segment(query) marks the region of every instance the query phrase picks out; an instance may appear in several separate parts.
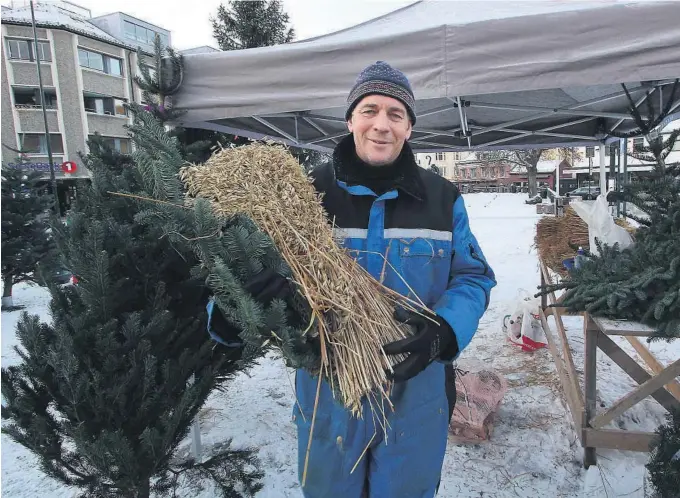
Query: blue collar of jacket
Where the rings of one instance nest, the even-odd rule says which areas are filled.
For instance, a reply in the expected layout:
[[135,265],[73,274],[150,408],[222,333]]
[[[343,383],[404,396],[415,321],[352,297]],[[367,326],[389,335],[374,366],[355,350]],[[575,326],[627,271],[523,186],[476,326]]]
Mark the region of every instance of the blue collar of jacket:
[[[424,201],[426,197],[424,184],[420,176],[420,168],[417,164],[410,145],[405,141],[402,151],[396,161],[399,166],[391,183],[393,187],[420,201]],[[362,185],[362,178],[354,173],[350,165],[350,161],[355,163],[360,160],[356,154],[353,135],[349,133],[336,147],[333,154],[333,166],[336,179],[343,182],[349,186]]]

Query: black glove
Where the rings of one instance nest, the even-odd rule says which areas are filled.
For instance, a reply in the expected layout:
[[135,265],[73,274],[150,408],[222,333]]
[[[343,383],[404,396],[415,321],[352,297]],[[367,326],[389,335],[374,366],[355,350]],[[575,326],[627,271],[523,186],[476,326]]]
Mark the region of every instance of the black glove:
[[293,289],[292,284],[286,277],[282,276],[270,268],[264,268],[263,270],[247,281],[244,285],[244,289],[258,302],[265,307],[269,305],[273,299],[277,299],[288,300],[293,294]]
[[[282,276],[270,268],[264,268],[263,270],[244,283],[244,288],[257,302],[266,307],[276,298],[286,300],[292,296],[294,291],[292,285],[287,278]],[[215,340],[229,347],[241,347],[243,344],[239,336],[240,330],[225,319],[221,312],[211,299],[207,305],[208,317],[208,331]]]
[[448,360],[454,358],[458,351],[458,347],[454,332],[445,320],[439,316],[433,317],[433,321],[418,314],[398,309],[394,315],[396,320],[412,326],[414,334],[410,337],[384,345],[384,352],[389,355],[408,354],[407,358],[393,367],[392,379],[397,382],[403,382],[412,378],[421,372],[436,359]]

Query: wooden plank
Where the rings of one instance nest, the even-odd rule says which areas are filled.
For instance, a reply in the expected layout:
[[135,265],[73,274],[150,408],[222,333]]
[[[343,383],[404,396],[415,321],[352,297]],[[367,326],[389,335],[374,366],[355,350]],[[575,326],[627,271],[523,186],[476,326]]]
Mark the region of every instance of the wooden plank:
[[585,430],[589,428],[589,424],[591,419],[596,416],[596,392],[597,376],[596,372],[597,362],[597,352],[598,336],[602,335],[592,320],[589,314],[585,313],[584,318],[585,352],[584,379],[585,399],[585,414],[582,426],[583,433],[581,438],[584,442],[584,465],[587,469],[590,465],[596,464],[596,447],[592,442],[588,442]]
[[[601,333],[598,338],[598,347],[606,354],[633,379],[639,384],[642,384],[651,378],[650,374],[634,360],[610,338]],[[664,389],[660,389],[650,395],[665,408],[670,411],[675,407],[680,408],[680,404],[669,392]]]
[[554,360],[562,388],[570,411],[576,425],[575,413],[579,411],[576,403],[574,400],[574,395],[571,388],[571,384],[566,377],[563,361],[558,352],[556,344],[543,310],[539,310],[540,318],[548,343],[549,349]]
[[[541,296],[541,309],[545,311],[548,307],[547,302],[547,296],[544,292]],[[547,286],[547,280],[545,275],[542,270],[540,275],[541,281],[541,285],[542,289],[546,284]],[[541,259],[539,257],[539,262],[541,266],[541,268],[543,268],[543,264]]]
[[641,336],[650,336],[656,330],[653,328],[638,322],[623,320],[616,320],[600,317],[593,317],[593,320],[602,332],[607,335]]
[[[661,364],[649,349],[639,341],[636,337],[626,336],[626,338],[640,356],[656,375],[659,373],[665,368],[663,364]],[[673,381],[665,385],[666,389],[680,402],[680,383]]]
[[631,451],[648,452],[650,445],[656,435],[648,432],[586,428],[584,432],[585,441],[588,446],[599,448],[604,448]]
[[[565,328],[562,319],[560,310],[556,308],[551,308],[562,344],[563,348],[566,371],[567,375],[570,379],[573,401],[578,405],[578,409],[582,412],[584,405],[583,397],[576,372],[576,370]],[[547,268],[542,260],[539,260],[542,275],[544,275],[544,279],[548,279],[548,275]],[[550,293],[551,305],[557,302],[554,291]]]
[[610,422],[630,408],[641,401],[652,393],[660,389],[669,381],[680,375],[680,358],[667,367],[659,374],[651,378],[620,399],[611,406],[610,409],[591,420],[589,425],[593,428],[600,428]]

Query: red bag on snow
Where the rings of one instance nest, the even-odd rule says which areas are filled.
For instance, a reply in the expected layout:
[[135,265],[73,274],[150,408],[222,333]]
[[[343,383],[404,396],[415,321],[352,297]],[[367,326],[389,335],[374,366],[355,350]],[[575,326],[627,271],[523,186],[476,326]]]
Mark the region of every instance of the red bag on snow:
[[532,297],[525,291],[521,291],[514,309],[511,313],[504,316],[502,326],[503,331],[510,343],[521,348],[523,351],[530,352],[547,346],[539,315],[540,300]]

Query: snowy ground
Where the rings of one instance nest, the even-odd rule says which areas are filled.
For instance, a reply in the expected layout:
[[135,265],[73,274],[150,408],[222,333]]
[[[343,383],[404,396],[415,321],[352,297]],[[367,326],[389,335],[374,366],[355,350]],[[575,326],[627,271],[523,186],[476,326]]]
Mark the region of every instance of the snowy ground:
[[[560,392],[559,381],[548,350],[525,354],[507,343],[501,332],[502,316],[511,311],[520,288],[532,292],[539,282],[536,254],[532,247],[536,223],[540,216],[535,214],[535,207],[525,205],[522,194],[472,194],[465,197],[472,228],[498,278],[498,285],[493,292],[490,306],[471,345],[462,355],[460,366],[465,369],[494,368],[506,375],[510,387],[498,411],[492,440],[484,444],[465,446],[450,444],[444,466],[440,497],[617,497],[642,498],[645,454],[605,450],[598,451],[598,465],[585,472],[581,463],[582,451]],[[294,400],[291,382],[292,375],[284,366],[282,360],[271,357],[264,360],[250,372],[235,379],[227,393],[213,395],[201,415],[202,441],[207,446],[232,438],[234,446],[257,447],[265,471],[264,488],[258,496],[276,498],[301,497],[296,470],[296,434],[290,417]],[[2,435],[2,496],[13,497],[43,496],[70,497],[76,493],[41,475],[33,455]],[[633,381],[601,353],[598,357],[598,399],[605,408],[633,387]],[[663,408],[649,398],[613,422],[611,426],[631,430],[653,430],[663,419]],[[20,312],[2,313],[2,366],[16,362],[14,328]],[[15,291],[15,302],[47,318],[47,294],[41,289],[19,286]],[[582,320],[576,316],[565,319],[578,371],[582,373],[583,359]],[[680,340],[672,344],[654,343],[651,348],[662,362],[667,363],[680,356]],[[200,494],[185,488],[180,496],[206,498],[214,495],[209,488]],[[627,343],[618,343],[630,353],[635,353]]]

